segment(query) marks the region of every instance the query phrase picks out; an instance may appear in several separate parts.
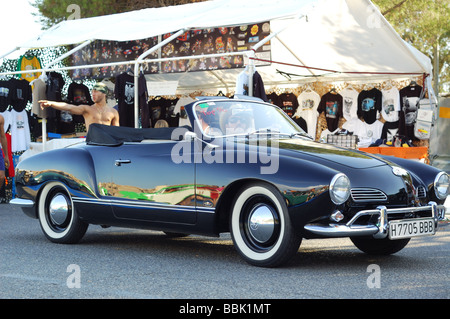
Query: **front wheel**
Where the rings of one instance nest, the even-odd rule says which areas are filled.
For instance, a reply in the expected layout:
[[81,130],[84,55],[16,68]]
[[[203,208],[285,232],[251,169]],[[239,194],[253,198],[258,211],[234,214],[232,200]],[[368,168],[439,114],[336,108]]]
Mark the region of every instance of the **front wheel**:
[[376,239],[371,237],[352,237],[351,240],[356,247],[362,251],[368,254],[373,255],[388,255],[393,254],[401,250],[407,245],[410,240],[410,238],[394,240],[390,240],[389,238],[380,239]]
[[41,227],[46,237],[51,241],[57,243],[71,244],[76,243],[83,237],[89,225],[79,219],[70,196],[66,188],[62,184],[55,182],[51,182],[44,187],[39,198],[38,209],[38,216]]
[[275,267],[280,266],[285,263],[298,251],[302,238],[295,233],[289,217],[287,206],[283,198],[277,189],[273,186],[261,183],[255,183],[246,186],[240,190],[233,203],[230,217],[231,233],[232,239],[237,250],[243,258],[245,260],[252,265],[264,267]]

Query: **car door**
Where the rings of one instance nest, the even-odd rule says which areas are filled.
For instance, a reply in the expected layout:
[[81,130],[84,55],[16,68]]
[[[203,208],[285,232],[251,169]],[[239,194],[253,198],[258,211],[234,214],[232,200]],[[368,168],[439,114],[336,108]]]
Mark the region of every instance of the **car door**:
[[114,214],[117,218],[161,222],[196,224],[194,163],[189,161],[183,162],[174,161],[171,154],[177,143],[192,143],[187,141],[151,141],[139,143],[126,143],[112,150],[112,164],[112,171],[111,182],[106,184],[103,190],[103,195],[111,201]]

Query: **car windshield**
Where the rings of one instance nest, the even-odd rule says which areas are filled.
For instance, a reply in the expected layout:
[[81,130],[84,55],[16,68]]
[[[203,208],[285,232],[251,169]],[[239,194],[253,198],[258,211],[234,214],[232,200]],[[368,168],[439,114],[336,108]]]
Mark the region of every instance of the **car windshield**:
[[209,101],[201,101],[194,106],[195,119],[199,125],[204,135],[217,137],[220,136],[262,134],[280,134],[292,136],[308,136],[303,130],[278,107],[268,104],[249,101],[234,100],[233,99],[220,101],[215,100]]

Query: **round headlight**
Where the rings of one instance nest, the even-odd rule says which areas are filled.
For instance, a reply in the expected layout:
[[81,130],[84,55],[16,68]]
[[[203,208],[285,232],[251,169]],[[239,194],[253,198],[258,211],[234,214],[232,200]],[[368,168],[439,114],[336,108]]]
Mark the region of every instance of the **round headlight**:
[[350,194],[350,182],[348,178],[345,174],[340,173],[334,176],[330,184],[330,195],[331,199],[334,204],[339,205],[343,203],[349,198]]
[[443,172],[440,172],[436,177],[434,181],[434,187],[437,198],[442,200],[446,199],[446,198],[450,191],[449,187],[450,183],[450,179],[447,173]]

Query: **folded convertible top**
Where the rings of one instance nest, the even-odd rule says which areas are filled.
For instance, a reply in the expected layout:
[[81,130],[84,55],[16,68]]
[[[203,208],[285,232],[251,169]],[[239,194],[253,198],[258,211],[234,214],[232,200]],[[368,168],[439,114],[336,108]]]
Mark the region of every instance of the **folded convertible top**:
[[162,140],[182,140],[185,132],[191,130],[189,126],[178,127],[156,128],[145,128],[143,129],[127,127],[112,126],[94,123],[90,125],[86,139],[86,143],[89,145],[118,146],[126,142],[140,142],[147,139]]

